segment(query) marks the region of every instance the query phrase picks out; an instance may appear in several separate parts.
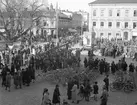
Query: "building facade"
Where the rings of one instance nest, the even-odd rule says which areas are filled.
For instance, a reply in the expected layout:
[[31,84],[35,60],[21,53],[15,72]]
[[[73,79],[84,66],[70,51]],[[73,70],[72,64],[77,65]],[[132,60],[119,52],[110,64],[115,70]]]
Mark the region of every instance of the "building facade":
[[89,4],[90,8],[89,19],[89,32],[92,32],[92,27],[94,30],[96,39],[97,38],[105,38],[109,39],[109,40],[113,38],[114,39],[118,39],[126,41],[134,39],[137,39],[137,0],[98,0]]

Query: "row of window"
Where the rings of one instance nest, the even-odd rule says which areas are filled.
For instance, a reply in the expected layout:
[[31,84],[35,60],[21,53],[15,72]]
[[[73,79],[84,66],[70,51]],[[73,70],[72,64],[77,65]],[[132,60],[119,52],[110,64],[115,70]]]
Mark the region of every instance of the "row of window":
[[[116,22],[116,27],[119,28],[121,27],[121,23],[120,22]],[[124,28],[128,28],[129,27],[129,23],[127,22],[124,23]],[[133,22],[133,28],[134,30],[137,26],[137,22]],[[103,27],[104,27],[105,22],[100,22],[100,26]],[[110,27],[112,27],[112,22],[108,22],[108,27],[112,28]],[[93,26],[96,27],[97,26],[97,22],[93,22]]]
[[[101,16],[105,16],[105,10],[103,8],[100,12],[100,16],[103,17]],[[116,15],[118,17],[120,17],[122,14],[121,15],[122,11],[121,10],[117,10]],[[113,10],[109,10],[108,12],[108,16],[112,17],[113,15]],[[128,17],[130,12],[129,10],[125,10],[125,16]],[[134,10],[133,12],[133,16],[136,17],[137,17],[137,10]],[[97,16],[97,10],[93,10],[93,16]]]
[[[100,33],[100,37],[102,37],[104,34],[105,33]],[[120,33],[116,33],[116,36],[120,36]],[[113,33],[108,33],[108,36],[111,36],[112,34]]]
[[[128,40],[128,32],[124,32],[124,36],[123,34],[124,40]],[[116,37],[121,37],[121,34],[120,33],[116,33]],[[106,34],[102,33],[104,32],[100,33],[100,37],[101,37]],[[109,36],[113,35],[111,34],[113,33],[108,33],[108,39],[109,37]]]

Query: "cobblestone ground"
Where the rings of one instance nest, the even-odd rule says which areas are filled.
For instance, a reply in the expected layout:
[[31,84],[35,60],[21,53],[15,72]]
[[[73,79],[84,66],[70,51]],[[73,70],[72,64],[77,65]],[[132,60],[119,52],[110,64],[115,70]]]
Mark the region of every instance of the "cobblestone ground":
[[[12,87],[11,92],[5,91],[5,89],[1,87],[0,88],[0,105],[40,105],[42,97],[42,91],[45,87],[49,89],[50,97],[52,99],[53,92],[55,85],[49,83],[44,81],[40,81],[42,82],[33,83],[32,82],[30,87],[23,87],[23,89],[19,89],[15,90],[14,87]],[[134,104],[137,100],[137,92],[129,93],[131,94],[126,94],[123,92],[109,92],[109,96],[108,105],[134,105]],[[87,102],[83,101],[78,104],[80,105],[99,105],[100,101],[96,102],[92,100],[89,102]],[[60,85],[61,99],[66,99],[66,88],[61,86]],[[102,86],[105,84],[102,81],[104,77],[105,76],[101,76],[98,80],[100,89],[99,94],[100,92],[99,96],[100,96],[102,88]],[[110,78],[110,81],[112,81],[112,75]],[[73,105],[72,103],[71,105]]]
[[[34,83],[30,83],[32,84],[28,87],[26,87],[26,86],[21,89],[14,89],[14,87],[11,88],[11,92],[5,91],[5,89],[0,86],[0,105],[40,105],[41,103],[43,87],[44,89],[45,87],[49,89],[50,97],[52,99],[53,92],[55,85],[53,84],[51,84],[43,80],[42,81]],[[109,92],[109,96],[108,105],[134,105],[135,102],[137,102],[137,92],[134,92],[127,94],[123,92]],[[83,101],[78,104],[80,105],[100,105],[100,100],[99,100],[96,102],[92,100],[89,102],[87,102]],[[66,88],[61,86],[60,85],[61,99],[66,99]],[[105,84],[102,81],[104,77],[105,76],[101,76],[98,78],[99,88],[100,88],[99,93],[100,93],[99,96],[100,96],[102,88],[102,86]],[[114,59],[110,58],[107,58],[105,59],[110,62]],[[110,76],[110,82],[112,82],[113,78],[113,76]],[[83,58],[86,56],[82,56],[82,61],[80,62],[83,62]],[[127,60],[128,64],[130,61],[128,58]],[[72,104],[70,105],[75,105],[73,104],[69,101]],[[118,60],[118,58],[115,59]],[[101,56],[100,58],[102,58]]]

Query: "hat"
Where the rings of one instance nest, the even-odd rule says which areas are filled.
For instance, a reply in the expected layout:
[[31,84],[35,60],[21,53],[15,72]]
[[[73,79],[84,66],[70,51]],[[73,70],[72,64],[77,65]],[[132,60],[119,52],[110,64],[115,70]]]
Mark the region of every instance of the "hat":
[[44,93],[49,91],[48,90],[47,88],[44,88]]

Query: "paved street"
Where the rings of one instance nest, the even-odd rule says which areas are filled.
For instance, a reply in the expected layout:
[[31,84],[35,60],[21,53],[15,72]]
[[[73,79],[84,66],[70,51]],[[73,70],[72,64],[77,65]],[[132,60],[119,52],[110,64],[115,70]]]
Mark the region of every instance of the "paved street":
[[[52,98],[53,92],[55,85],[49,83],[43,80],[43,81],[35,83],[31,83],[30,87],[23,87],[23,89],[19,89],[15,90],[14,87],[12,87],[11,92],[5,91],[5,89],[1,87],[0,88],[0,105],[40,105],[42,97],[42,92],[45,87],[49,89],[50,95],[51,100]],[[108,105],[134,105],[134,104],[137,100],[137,92],[132,92],[134,93],[127,94],[123,92],[110,92],[109,94],[109,98]],[[90,102],[84,102],[86,101],[80,102],[80,104],[78,105],[99,105],[100,101],[96,102],[91,100]],[[60,86],[61,98],[62,99],[66,98],[66,88]],[[98,79],[98,81],[100,89],[99,93],[101,93],[102,85],[104,85],[104,83],[102,81],[104,77],[105,76],[100,76]],[[106,58],[106,60],[111,62],[114,59],[110,58]],[[111,78],[114,76],[110,76],[110,81],[111,83],[113,79]],[[86,56],[82,56],[82,60],[83,62],[83,58]],[[127,61],[130,62],[130,60]],[[71,105],[73,105],[72,103]],[[100,94],[99,95],[100,97]]]

